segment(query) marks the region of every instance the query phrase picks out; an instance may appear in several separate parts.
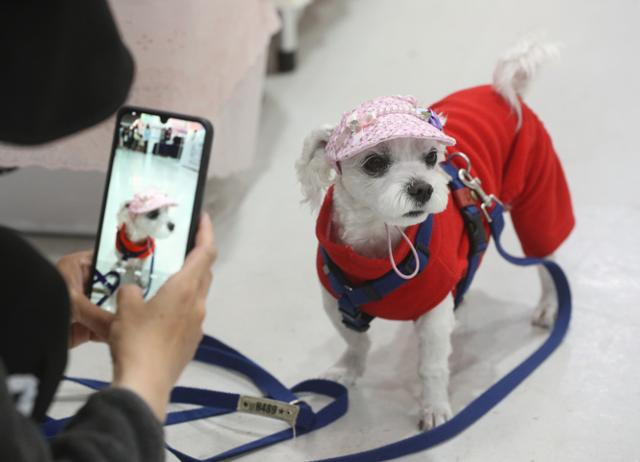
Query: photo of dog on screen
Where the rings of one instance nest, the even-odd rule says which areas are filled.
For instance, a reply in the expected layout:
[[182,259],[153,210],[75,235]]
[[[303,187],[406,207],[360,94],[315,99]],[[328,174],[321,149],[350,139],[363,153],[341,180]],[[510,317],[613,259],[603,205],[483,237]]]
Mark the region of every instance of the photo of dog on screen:
[[134,284],[140,287],[146,299],[151,298],[170,276],[181,268],[185,256],[206,130],[199,122],[135,111],[123,114],[119,120],[100,237],[91,293],[92,301],[108,311],[116,312],[117,290],[125,284]]
[[149,286],[149,278],[153,277],[149,263],[154,260],[157,239],[168,238],[175,229],[175,224],[171,219],[169,213],[170,208],[177,206],[167,195],[155,190],[150,190],[144,193],[136,194],[132,200],[123,203],[118,212],[117,220],[118,224],[115,242],[115,249],[117,257],[116,269],[121,275],[121,283],[134,283],[140,286],[143,290]]

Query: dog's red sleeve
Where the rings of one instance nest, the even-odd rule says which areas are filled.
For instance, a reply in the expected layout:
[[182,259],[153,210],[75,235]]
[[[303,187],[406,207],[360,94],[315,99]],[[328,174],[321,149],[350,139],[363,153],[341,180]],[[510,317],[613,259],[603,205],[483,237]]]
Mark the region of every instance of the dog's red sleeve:
[[518,129],[516,112],[490,86],[486,85],[454,93],[433,105],[433,109],[448,116],[445,131],[458,142],[450,151],[461,151],[468,155],[472,162],[474,175],[480,177],[485,190],[498,196],[510,210],[513,223],[526,256],[541,257],[552,254],[566,238],[574,227],[575,221],[567,182],[557,154],[546,128],[530,108],[522,102],[522,124]]

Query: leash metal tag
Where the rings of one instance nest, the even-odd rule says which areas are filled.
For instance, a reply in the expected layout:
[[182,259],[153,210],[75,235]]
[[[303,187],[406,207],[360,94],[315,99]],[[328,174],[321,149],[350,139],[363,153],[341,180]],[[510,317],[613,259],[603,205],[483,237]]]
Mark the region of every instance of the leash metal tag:
[[297,405],[271,399],[254,397],[241,395],[238,400],[237,411],[261,416],[280,420],[285,422],[295,429],[297,419],[300,409]]

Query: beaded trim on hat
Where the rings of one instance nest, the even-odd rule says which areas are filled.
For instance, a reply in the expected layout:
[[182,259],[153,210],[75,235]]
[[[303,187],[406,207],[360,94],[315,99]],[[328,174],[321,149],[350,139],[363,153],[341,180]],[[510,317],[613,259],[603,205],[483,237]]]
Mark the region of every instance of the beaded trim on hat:
[[441,120],[432,108],[418,107],[413,97],[398,97],[403,99],[409,104],[389,104],[380,109],[374,110],[360,111],[357,109],[353,111],[347,116],[345,125],[335,140],[332,147],[334,152],[340,149],[350,136],[373,124],[378,118],[386,115],[397,114],[406,114],[415,116],[425,121],[441,132],[443,127]]

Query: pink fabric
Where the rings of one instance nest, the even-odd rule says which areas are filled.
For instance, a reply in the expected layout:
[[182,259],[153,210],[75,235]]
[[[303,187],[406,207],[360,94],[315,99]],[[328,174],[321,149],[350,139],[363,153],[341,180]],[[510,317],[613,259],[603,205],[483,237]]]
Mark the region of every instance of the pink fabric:
[[173,201],[165,194],[153,189],[145,192],[135,194],[134,199],[128,203],[128,208],[129,212],[135,214],[143,214],[160,208],[164,206],[175,206],[178,204]]
[[327,144],[326,153],[330,162],[339,172],[338,163],[382,142],[396,138],[413,138],[435,140],[448,146],[455,145],[455,140],[444,133],[441,129],[441,124],[436,114],[426,107],[420,107],[413,96],[386,96],[376,98],[361,104],[353,111],[344,113],[339,123],[333,132]]
[[[221,121],[238,112],[226,106],[253,67],[263,58],[271,37],[279,29],[279,20],[274,5],[268,0],[191,0],[177,3],[171,0],[111,0],[110,4],[124,40],[134,56],[136,63],[135,78],[127,104],[207,117],[214,123],[216,130],[215,151],[230,127],[223,127]],[[0,143],[0,166],[22,166],[36,165],[52,169],[91,170],[105,171],[107,167],[115,120],[111,118],[82,132],[39,146],[22,147]],[[234,169],[219,163],[223,160],[230,164],[235,159],[212,155],[210,165],[210,173],[231,173]],[[228,151],[237,151],[235,144],[227,141]],[[239,104],[250,104],[241,100]]]

